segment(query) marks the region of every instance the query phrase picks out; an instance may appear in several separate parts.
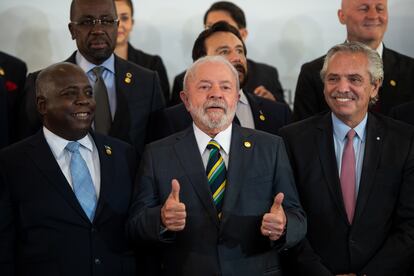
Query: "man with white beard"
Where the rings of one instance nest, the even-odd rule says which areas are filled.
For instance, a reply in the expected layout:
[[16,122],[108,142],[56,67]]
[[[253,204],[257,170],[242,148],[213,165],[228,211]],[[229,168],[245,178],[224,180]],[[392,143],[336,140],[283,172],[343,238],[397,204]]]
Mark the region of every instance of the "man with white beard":
[[180,96],[193,120],[193,124],[185,130],[147,146],[137,179],[135,197],[132,204],[127,228],[129,237],[133,240],[144,240],[157,245],[162,245],[159,260],[166,275],[283,275],[280,265],[279,251],[293,246],[303,238],[306,231],[306,219],[297,197],[292,173],[283,143],[280,137],[232,124],[239,96],[238,71],[222,56],[206,56],[196,61],[187,71],[184,81],[184,89]]

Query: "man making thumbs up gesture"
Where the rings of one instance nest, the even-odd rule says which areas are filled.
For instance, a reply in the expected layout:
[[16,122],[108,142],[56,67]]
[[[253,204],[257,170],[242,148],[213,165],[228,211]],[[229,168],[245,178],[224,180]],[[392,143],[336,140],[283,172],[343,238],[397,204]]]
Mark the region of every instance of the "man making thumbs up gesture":
[[162,275],[175,276],[199,276],[226,275],[251,276],[262,275],[283,276],[278,252],[296,245],[304,236],[306,231],[306,220],[297,196],[292,173],[282,139],[276,136],[232,124],[239,96],[238,72],[226,59],[220,56],[207,56],[196,61],[186,72],[182,99],[193,120],[193,125],[187,129],[147,146],[137,178],[136,195],[131,208],[127,228],[129,237],[133,240],[150,242],[152,249],[161,246],[157,260],[162,266]]

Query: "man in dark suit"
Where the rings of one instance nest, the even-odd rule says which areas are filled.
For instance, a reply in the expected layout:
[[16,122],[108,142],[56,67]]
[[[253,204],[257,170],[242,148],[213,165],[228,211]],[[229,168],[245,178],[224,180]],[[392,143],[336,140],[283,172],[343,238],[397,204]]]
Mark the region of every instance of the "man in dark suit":
[[397,120],[399,120],[409,124],[414,125],[414,102],[410,102],[408,103],[402,104],[392,108],[389,115],[393,118]]
[[[394,51],[385,47],[382,41],[387,27],[388,17],[387,0],[377,0],[373,1],[361,0],[342,0],[342,4],[341,8],[338,12],[340,23],[346,25],[347,33],[347,41],[357,41],[365,44],[378,52],[382,58],[384,70],[384,79],[381,87],[379,91],[379,100],[376,104],[372,106],[371,110],[383,114],[387,115],[392,107],[396,106],[403,103],[414,100],[414,59]],[[293,121],[301,120],[321,112],[329,110],[323,95],[323,84],[319,73],[322,68],[324,56],[303,65],[298,80],[295,95]]]
[[[156,73],[124,60],[113,54],[117,33],[117,17],[114,2],[110,0],[73,0],[71,7],[69,29],[72,36],[76,41],[78,50],[66,61],[78,64],[88,75],[91,85],[95,86],[99,79],[93,71],[98,66],[104,66],[102,76],[107,92],[107,99],[106,109],[109,105],[110,127],[106,134],[125,141],[133,145],[140,156],[145,144],[150,113],[165,106],[158,78]],[[38,72],[29,75],[26,85],[26,105],[23,113],[24,119],[21,125],[26,135],[34,133],[40,126],[40,121],[36,113],[34,95],[34,85]],[[97,108],[102,108],[106,106],[98,103]]]
[[27,66],[22,60],[2,52],[0,52],[0,94],[1,115],[0,122],[0,148],[8,145],[18,140],[17,135],[18,111],[22,102],[23,90],[27,72]]
[[[135,259],[125,235],[125,223],[132,193],[132,182],[134,178],[136,165],[134,153],[131,146],[119,140],[90,132],[95,110],[92,88],[83,70],[72,63],[59,63],[42,70],[38,77],[36,85],[36,100],[38,109],[43,119],[43,128],[36,134],[3,150],[0,155],[0,275],[5,276],[23,275],[32,276],[52,276],[135,275]],[[78,150],[72,149],[70,145],[79,146]]]
[[185,78],[184,91],[180,94],[195,123],[184,131],[149,145],[146,150],[137,179],[135,196],[131,209],[127,230],[130,238],[147,240],[156,244],[163,243],[161,262],[165,275],[282,275],[279,259],[279,251],[293,246],[304,236],[306,229],[306,221],[298,200],[288,160],[280,137],[241,127],[232,123],[239,95],[238,73],[228,61],[220,56],[208,56],[198,60],[189,68]]
[[[221,55],[231,62],[238,72],[240,81],[240,86],[243,87],[250,73],[246,66],[246,48],[241,36],[237,29],[226,23],[221,21],[200,33],[194,44],[192,57],[194,61],[206,55]],[[240,89],[240,98],[237,107],[235,120],[239,124],[244,127],[254,128],[274,134],[277,134],[278,129],[290,122],[290,110],[287,104],[275,102],[255,95],[250,93],[244,93],[244,89]],[[182,103],[160,111],[154,118],[153,128],[151,132],[152,140],[158,139],[179,131],[183,130],[192,124],[191,117],[186,110]]]
[[305,240],[292,252],[296,263],[290,267],[299,269],[294,275],[318,276],[331,275],[363,275],[390,276],[407,275],[407,268],[413,262],[414,250],[414,151],[414,128],[380,114],[368,112],[368,105],[376,100],[383,76],[382,61],[378,54],[366,45],[354,41],[335,46],[328,52],[321,74],[323,78],[325,99],[332,112],[314,116],[281,129],[280,133],[284,139],[293,170],[300,199],[308,218],[308,231]]
[[[283,89],[279,80],[278,72],[275,67],[262,63],[256,62],[250,59],[247,59],[247,67],[249,74],[249,76],[243,86],[244,92],[254,94],[270,100],[285,103]],[[212,4],[212,6],[205,12],[203,21],[205,29],[209,28],[214,24],[220,21],[224,21],[236,28],[240,33],[244,42],[248,34],[245,15],[242,9],[233,3],[226,1],[220,1]],[[183,80],[185,72],[183,72],[175,77],[173,87],[170,105],[181,103],[180,97],[179,95],[182,90]]]

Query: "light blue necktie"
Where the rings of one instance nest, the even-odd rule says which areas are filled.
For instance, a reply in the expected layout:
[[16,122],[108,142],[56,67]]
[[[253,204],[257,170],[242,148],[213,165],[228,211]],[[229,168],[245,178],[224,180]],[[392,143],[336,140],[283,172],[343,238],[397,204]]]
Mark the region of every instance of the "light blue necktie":
[[92,221],[94,217],[97,202],[97,198],[95,190],[89,170],[85,161],[80,154],[79,149],[80,144],[77,142],[69,142],[65,148],[72,153],[70,163],[70,171],[72,179],[73,190],[79,202],[87,216]]

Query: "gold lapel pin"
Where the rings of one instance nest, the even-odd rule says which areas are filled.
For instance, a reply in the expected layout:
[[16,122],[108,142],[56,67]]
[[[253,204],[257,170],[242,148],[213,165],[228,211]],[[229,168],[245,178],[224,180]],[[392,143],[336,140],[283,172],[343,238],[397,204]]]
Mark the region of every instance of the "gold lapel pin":
[[380,137],[376,137],[376,139],[378,142],[381,138]]
[[390,85],[394,87],[397,85],[396,81],[394,80],[390,80]]
[[132,75],[130,72],[127,72],[126,75],[125,80],[124,78],[125,83],[129,84],[130,82],[131,84],[132,79],[131,81]]
[[105,145],[104,148],[105,146],[105,151],[108,156],[112,155],[112,150],[110,146]]
[[260,112],[259,118],[261,121],[265,121],[266,118],[265,117],[262,111],[260,109],[259,114]]
[[244,147],[247,148],[251,148],[252,145],[251,142],[247,141],[244,142]]
[[4,76],[5,74],[4,69],[0,67],[0,76]]

